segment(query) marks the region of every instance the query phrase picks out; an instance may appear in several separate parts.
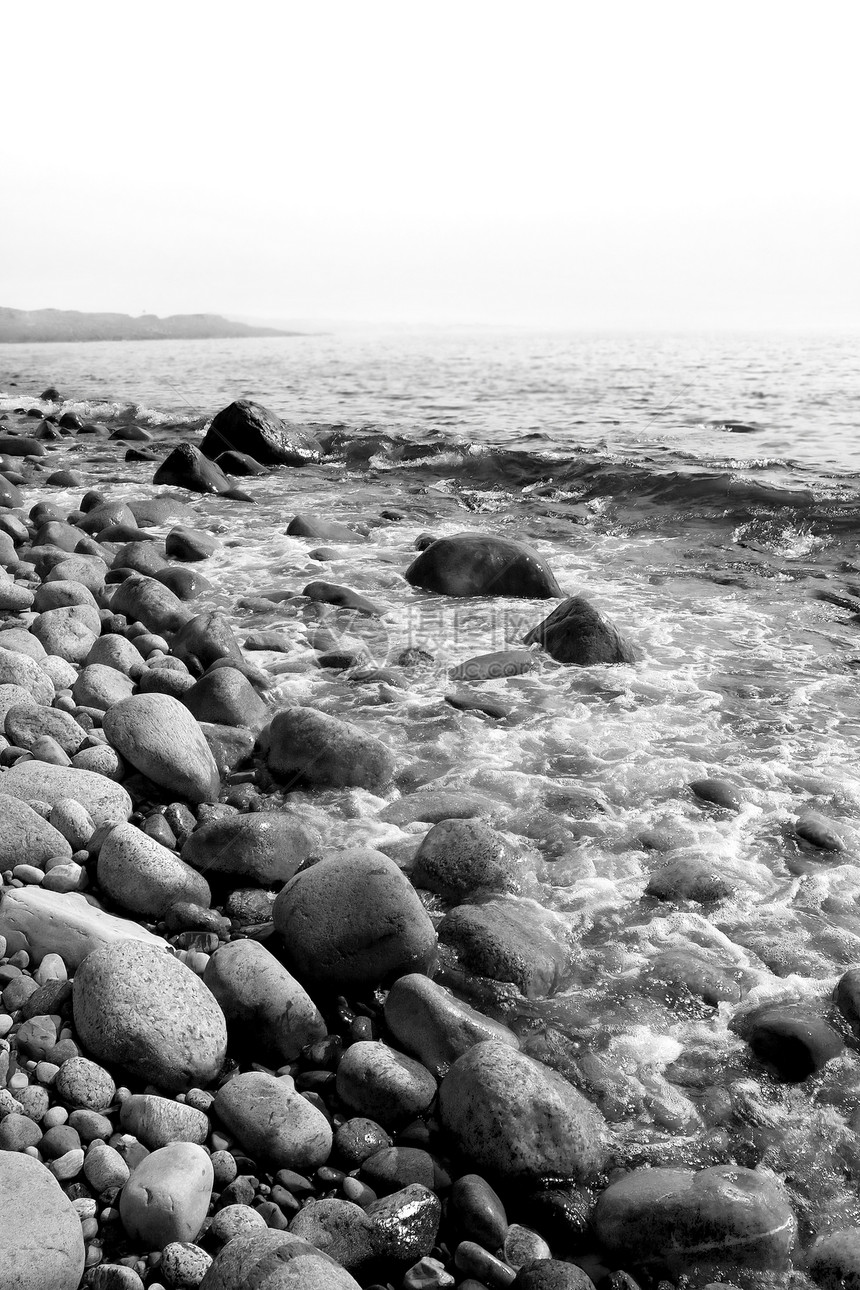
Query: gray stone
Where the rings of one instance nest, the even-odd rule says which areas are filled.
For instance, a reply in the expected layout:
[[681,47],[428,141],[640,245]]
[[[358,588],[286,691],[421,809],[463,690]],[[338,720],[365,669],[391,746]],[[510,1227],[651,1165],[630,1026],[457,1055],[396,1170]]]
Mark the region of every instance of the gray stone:
[[56,1180],[43,1164],[29,1156],[5,1154],[0,1172],[0,1212],[4,1216],[0,1228],[0,1265],[4,1290],[78,1290],[84,1270],[85,1248],[78,1214]]
[[381,1255],[399,1262],[413,1262],[429,1254],[436,1242],[442,1211],[441,1203],[434,1193],[420,1184],[412,1184],[367,1206],[366,1212],[371,1218],[375,1227]]
[[220,1120],[252,1156],[277,1169],[314,1169],[325,1163],[331,1151],[332,1131],[326,1117],[294,1088],[292,1080],[252,1071],[235,1076],[219,1089],[215,1097],[214,1110]]
[[146,1249],[161,1250],[171,1242],[193,1242],[200,1232],[208,1211],[214,1180],[214,1172],[209,1155],[197,1144],[174,1142],[153,1152],[143,1159],[133,1171],[120,1196],[119,1205],[120,1217],[125,1231],[132,1240],[141,1242]]
[[493,1021],[458,999],[449,991],[423,974],[413,973],[398,977],[388,993],[385,1004],[385,1020],[392,1034],[402,1048],[420,1061],[436,1078],[442,1078],[454,1062],[478,1043],[494,1040],[519,1049],[519,1041],[514,1033],[500,1023]]
[[631,663],[636,660],[632,648],[610,621],[601,614],[582,596],[568,598],[523,638],[525,645],[540,644],[557,662],[582,666],[605,664]]
[[218,1074],[225,1058],[227,1041],[225,1018],[211,993],[199,977],[172,955],[136,942],[128,941],[102,947],[88,956],[75,975],[73,997],[75,1026],[84,1048],[103,1061],[117,1065],[165,1090],[177,1091],[212,1081]]
[[491,1041],[474,1046],[451,1067],[440,1088],[439,1109],[442,1123],[462,1156],[480,1170],[505,1179],[534,1180],[551,1176],[586,1181],[600,1173],[607,1156],[606,1128],[601,1114],[560,1075],[502,1043]]
[[123,1131],[132,1134],[152,1152],[177,1140],[204,1145],[210,1129],[209,1117],[203,1112],[188,1104],[152,1094],[132,1094],[120,1105],[120,1124]]
[[437,823],[424,838],[416,854],[410,875],[415,885],[438,893],[448,900],[459,901],[479,890],[513,892],[518,888],[506,841],[484,822],[477,819],[449,819]]
[[[61,833],[25,802],[5,793],[0,793],[0,869],[10,869],[25,862],[42,869],[47,860],[54,856],[72,857],[72,848]],[[6,776],[1,776],[0,788],[5,787]]]
[[264,811],[237,815],[211,821],[197,828],[182,848],[182,859],[202,872],[225,873],[243,877],[267,886],[286,883],[310,855],[321,853],[322,842],[318,831],[303,821],[300,816],[288,812]]
[[70,757],[77,752],[87,733],[70,714],[52,707],[44,707],[33,703],[11,706],[6,712],[3,724],[6,736],[13,745],[29,751],[37,739],[47,735],[53,738]]
[[28,692],[37,703],[48,705],[52,702],[55,692],[54,684],[39,663],[27,655],[0,648],[0,686],[16,686]]
[[571,953],[560,929],[553,922],[550,915],[533,901],[513,898],[498,898],[476,905],[461,905],[447,914],[438,927],[439,939],[455,949],[461,963],[472,972],[491,979],[513,984],[530,999],[549,994],[563,982]]
[[116,633],[107,633],[95,641],[85,661],[88,665],[97,664],[114,669],[127,676],[137,677],[142,670],[143,661],[140,653],[132,641]]
[[272,773],[289,783],[302,782],[317,786],[344,787],[359,787],[377,791],[389,783],[394,771],[394,756],[386,744],[353,724],[306,707],[294,707],[279,711],[260,735],[258,744],[261,755]]
[[563,594],[546,562],[530,548],[512,540],[482,533],[466,532],[436,540],[420,553],[406,571],[405,578],[412,586],[445,595],[458,597],[497,596],[543,599],[559,597]]
[[156,694],[137,694],[115,705],[106,713],[103,726],[106,738],[124,759],[160,786],[171,790],[177,797],[196,802],[210,802],[217,799],[220,781],[216,765],[199,725],[184,706],[171,696]]
[[155,921],[162,918],[171,905],[179,901],[187,901],[207,907],[211,904],[211,893],[206,879],[173,853],[131,823],[123,823],[115,827],[103,842],[98,855],[97,874],[100,886],[122,908]]
[[74,1057],[62,1062],[53,1087],[61,1098],[75,1109],[83,1109],[101,1112],[110,1107],[116,1094],[116,1085],[108,1073],[103,1068],[83,1057]]
[[376,1255],[379,1242],[375,1226],[364,1210],[348,1200],[332,1198],[312,1201],[303,1207],[292,1221],[289,1229],[292,1234],[307,1241],[330,1256],[350,1272],[360,1271],[368,1265]]
[[182,701],[197,721],[230,726],[258,729],[264,724],[269,713],[268,707],[245,676],[237,669],[225,667],[204,676],[183,694]]
[[83,667],[72,687],[72,694],[77,704],[106,712],[133,694],[134,684],[131,678],[112,667],[94,663]]
[[104,946],[133,939],[145,945],[167,950],[167,942],[129,920],[118,918],[93,905],[82,895],[74,893],[55,893],[40,887],[27,885],[20,888],[5,888],[0,897],[0,933],[6,940],[9,954],[25,949],[33,963],[38,963],[47,955],[55,953],[59,955],[69,971],[74,971],[87,956]]
[[127,820],[132,811],[132,801],[125,789],[100,774],[75,767],[63,767],[35,761],[17,763],[0,778],[3,793],[24,802],[39,801],[52,806],[62,799],[70,798],[80,803],[89,813],[96,827],[106,824],[114,824]]
[[370,1118],[390,1129],[396,1128],[426,1113],[435,1098],[437,1089],[436,1080],[423,1065],[381,1042],[361,1041],[352,1044],[344,1053],[337,1069],[336,1088],[339,1099],[356,1114]]
[[325,1253],[309,1243],[287,1232],[268,1230],[238,1238],[228,1243],[216,1258],[210,1270],[200,1285],[199,1290],[283,1290],[360,1290],[359,1283],[343,1268]]
[[223,946],[210,957],[202,978],[213,994],[231,1026],[238,1027],[247,1041],[276,1058],[278,1065],[296,1060],[304,1047],[325,1036],[326,1026],[316,1006],[300,984],[266,948],[253,940],[238,940]]
[[42,612],[33,623],[30,630],[48,654],[55,655],[75,664],[83,663],[100,632],[100,620],[98,614],[88,606],[71,606]]
[[814,1243],[807,1256],[807,1267],[810,1274],[822,1290],[860,1290],[860,1228],[852,1228],[833,1232],[820,1238]]
[[129,622],[139,621],[150,631],[161,634],[178,631],[192,616],[176,595],[160,581],[137,573],[119,584],[111,599],[110,608],[115,613],[124,615]]

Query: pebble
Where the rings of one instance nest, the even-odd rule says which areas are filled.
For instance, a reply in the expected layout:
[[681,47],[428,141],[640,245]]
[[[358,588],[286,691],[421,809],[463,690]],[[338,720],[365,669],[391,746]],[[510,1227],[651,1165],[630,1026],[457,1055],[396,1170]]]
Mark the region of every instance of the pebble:
[[265,1221],[249,1204],[232,1204],[219,1209],[210,1222],[207,1235],[211,1239],[224,1244],[237,1237],[250,1234],[255,1230],[266,1226]]
[[84,1175],[97,1194],[101,1195],[113,1189],[123,1187],[129,1179],[130,1171],[127,1163],[116,1149],[97,1139],[90,1144],[83,1162]]
[[108,1108],[114,1100],[116,1089],[113,1079],[103,1068],[84,1057],[77,1057],[64,1062],[60,1067],[55,1084],[58,1095],[74,1109],[85,1109],[100,1112]]
[[212,1257],[197,1245],[187,1242],[172,1242],[166,1246],[162,1252],[160,1272],[166,1283],[173,1290],[196,1290],[212,1265]]

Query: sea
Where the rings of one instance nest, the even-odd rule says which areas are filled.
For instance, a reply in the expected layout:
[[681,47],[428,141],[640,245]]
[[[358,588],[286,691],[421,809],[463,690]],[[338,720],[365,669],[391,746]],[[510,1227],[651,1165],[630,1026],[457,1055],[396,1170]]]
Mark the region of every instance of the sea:
[[[752,1057],[738,1021],[763,1002],[801,1002],[838,1026],[830,998],[840,976],[860,959],[860,345],[850,334],[604,334],[463,330],[335,333],[259,339],[0,346],[0,413],[37,406],[47,384],[105,433],[60,441],[48,464],[73,466],[107,495],[134,497],[152,480],[153,463],[126,462],[122,428],[143,427],[162,456],[180,439],[198,440],[209,418],[234,399],[249,398],[326,436],[331,451],[324,464],[237,481],[254,502],[193,495],[198,521],[223,539],[205,571],[241,639],[264,629],[285,628],[291,649],[252,656],[271,675],[273,702],[311,702],[377,732],[396,749],[401,777],[385,801],[360,790],[308,796],[332,846],[374,845],[407,862],[421,831],[380,822],[386,801],[419,786],[483,793],[516,858],[521,895],[570,946],[573,970],[550,997],[511,1003],[474,983],[475,1000],[519,1029],[526,1049],[560,1070],[602,1108],[629,1162],[702,1166],[729,1161],[775,1171],[792,1193],[803,1237],[860,1224],[860,1059],[852,1046],[801,1084],[781,1083]],[[554,603],[485,599],[453,601],[411,589],[403,577],[420,534],[492,532],[527,543],[547,560],[565,593],[584,595],[630,639],[637,659],[632,665],[565,668],[543,655],[529,674],[472,687],[503,705],[503,717],[452,708],[449,668],[476,655],[517,645]],[[383,669],[409,648],[422,652],[399,682],[318,668],[302,588],[318,577],[350,586],[379,605],[383,617],[344,625]],[[729,893],[709,905],[646,896],[650,876],[679,856],[706,862]],[[312,542],[284,534],[297,512],[368,526],[368,540],[334,547],[330,560],[311,559]],[[795,820],[816,810],[843,831],[844,851],[822,852],[797,841]],[[708,806],[688,786],[705,776],[728,779],[743,800],[738,812]],[[33,487],[25,493],[75,510],[82,490]]]

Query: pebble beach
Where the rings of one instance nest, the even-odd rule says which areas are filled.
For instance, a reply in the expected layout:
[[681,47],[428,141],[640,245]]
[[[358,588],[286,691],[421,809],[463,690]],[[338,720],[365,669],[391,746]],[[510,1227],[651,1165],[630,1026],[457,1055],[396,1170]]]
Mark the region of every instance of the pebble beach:
[[[779,603],[756,601],[755,584],[799,568],[817,597],[785,649],[813,700],[805,709],[739,666],[690,677],[653,610],[688,538],[671,530],[664,565],[632,565],[632,536],[589,495],[523,477],[517,488],[545,509],[511,518],[498,479],[472,477],[468,491],[447,487],[451,456],[434,443],[436,475],[419,477],[402,445],[390,474],[377,433],[347,440],[341,424],[295,423],[244,397],[185,424],[153,423],[127,409],[91,419],[55,387],[4,399],[0,433],[0,1280],[1,1290],[434,1290],[675,1290],[860,1286],[860,917],[857,912],[860,797],[850,757],[856,714],[832,697],[849,691],[853,650],[834,638],[833,612],[856,612],[850,557],[827,555],[812,523],[774,527],[773,514],[732,515],[733,565],[726,570],[724,537],[702,541],[711,594],[749,595],[729,623],[685,586],[674,609],[693,643],[768,653]],[[607,582],[575,583],[575,536],[584,533]],[[850,512],[844,495],[829,498],[826,523],[841,531]],[[813,762],[831,727],[838,754]],[[362,470],[360,503],[349,479]]]

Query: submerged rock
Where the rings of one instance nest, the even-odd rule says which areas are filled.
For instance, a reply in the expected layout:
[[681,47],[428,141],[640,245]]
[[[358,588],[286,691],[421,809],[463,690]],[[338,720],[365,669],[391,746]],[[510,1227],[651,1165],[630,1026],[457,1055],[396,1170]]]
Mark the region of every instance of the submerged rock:
[[231,482],[221,469],[195,446],[188,443],[181,443],[171,451],[155,472],[152,483],[156,485],[172,485],[203,493],[224,494],[232,489]]
[[596,610],[585,598],[578,596],[567,599],[523,638],[526,645],[539,644],[559,663],[583,666],[606,664],[632,663],[636,660],[632,648],[610,621]]
[[789,1083],[800,1083],[843,1052],[843,1039],[813,1010],[805,1004],[785,1003],[763,1004],[734,1021],[731,1027],[746,1038],[755,1056],[781,1079]]
[[226,451],[235,451],[249,456],[263,464],[300,466],[319,461],[323,455],[320,445],[312,435],[298,426],[288,425],[262,405],[248,400],[236,400],[214,417],[200,445],[200,451],[208,458],[215,459]]
[[407,569],[405,576],[410,585],[441,594],[458,597],[479,596],[502,596],[541,599],[561,597],[562,593],[552,573],[543,558],[526,546],[508,539],[480,533],[462,533],[436,540],[423,550]]
[[438,928],[439,939],[454,948],[461,963],[471,971],[492,980],[514,984],[528,998],[538,998],[557,988],[563,981],[570,957],[569,947],[554,927],[550,916],[533,901],[510,899],[492,899],[480,904],[462,904],[445,916]]

